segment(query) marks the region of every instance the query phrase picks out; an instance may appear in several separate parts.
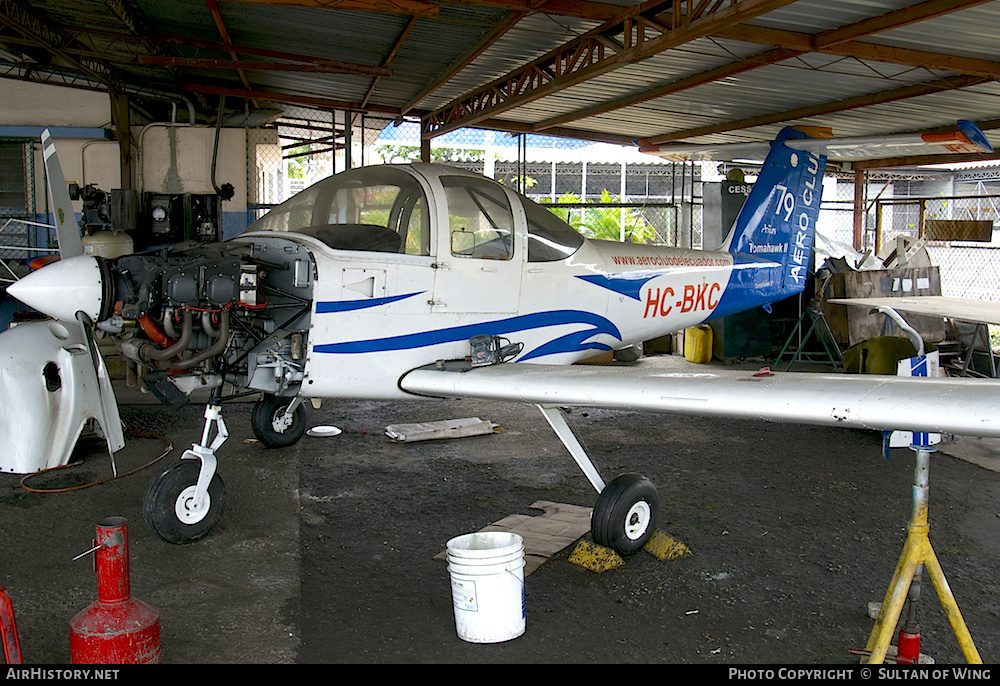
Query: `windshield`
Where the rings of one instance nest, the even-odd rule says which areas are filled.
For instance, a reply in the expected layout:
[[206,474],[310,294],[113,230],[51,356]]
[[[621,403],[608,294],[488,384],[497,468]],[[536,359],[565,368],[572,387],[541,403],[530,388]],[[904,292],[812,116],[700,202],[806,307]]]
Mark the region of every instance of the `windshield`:
[[423,255],[430,254],[430,221],[427,210],[427,202],[421,187],[414,177],[398,168],[383,166],[362,168],[329,177],[292,197],[249,226],[247,231],[295,232],[315,237],[335,249],[376,251]]
[[569,225],[543,206],[535,203],[526,197],[521,198],[527,221],[529,238],[528,247],[528,262],[558,261],[567,258],[578,250],[586,240]]

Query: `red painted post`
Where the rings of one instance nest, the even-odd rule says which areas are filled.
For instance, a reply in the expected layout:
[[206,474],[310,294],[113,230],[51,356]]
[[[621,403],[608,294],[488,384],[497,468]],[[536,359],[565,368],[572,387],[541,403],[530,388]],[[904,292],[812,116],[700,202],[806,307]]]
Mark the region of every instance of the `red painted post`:
[[124,517],[108,517],[97,523],[95,562],[98,584],[98,600],[72,618],[70,622],[70,650],[72,664],[143,664],[160,662],[160,632],[158,612],[148,605],[130,597],[128,536],[127,521]]

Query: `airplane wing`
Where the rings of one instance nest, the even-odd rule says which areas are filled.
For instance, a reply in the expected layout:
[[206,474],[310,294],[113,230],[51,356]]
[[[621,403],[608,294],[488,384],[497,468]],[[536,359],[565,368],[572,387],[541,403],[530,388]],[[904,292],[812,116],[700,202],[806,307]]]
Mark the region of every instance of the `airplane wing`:
[[981,322],[987,324],[1000,325],[1000,303],[971,299],[940,296],[907,296],[903,297],[835,298],[829,299],[829,303],[871,308],[888,307],[901,312],[973,322]]
[[887,431],[898,430],[1000,438],[1000,380],[801,373],[755,373],[713,370],[704,372],[666,372],[641,364],[633,367],[563,366],[508,363],[461,372],[425,367],[410,372],[399,381],[402,389],[415,394],[438,397],[494,399],[547,405],[595,407],[806,424]]
[[[829,132],[820,132],[810,126],[807,131],[811,138],[787,140],[785,144],[789,148],[807,151],[816,155],[826,155],[830,160],[851,161],[917,155],[926,155],[952,153],[993,153],[993,148],[980,129],[970,122],[961,120],[955,131],[929,134],[906,134],[866,137],[833,138]],[[699,145],[670,143],[659,145],[653,145],[639,141],[639,151],[675,160],[715,161],[744,159],[763,160],[771,148],[769,142],[738,143],[727,145]]]

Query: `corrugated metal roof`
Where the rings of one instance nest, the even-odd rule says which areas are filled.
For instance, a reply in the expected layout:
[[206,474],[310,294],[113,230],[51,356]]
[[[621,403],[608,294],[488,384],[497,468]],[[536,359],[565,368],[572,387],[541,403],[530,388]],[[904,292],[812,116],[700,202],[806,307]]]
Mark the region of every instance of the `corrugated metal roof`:
[[[162,97],[184,96],[196,100],[203,121],[212,121],[217,94],[227,93],[240,108],[240,96],[325,107],[370,108],[386,117],[425,113],[444,108],[596,28],[602,21],[584,16],[604,15],[635,2],[616,0],[602,4],[551,0],[488,43],[478,56],[444,81],[474,47],[486,40],[519,0],[470,0],[466,3],[394,0],[393,11],[382,0],[346,0],[338,5],[372,10],[292,6],[288,0],[219,3],[219,18],[244,69],[209,64],[207,60],[232,60],[231,51],[209,46],[224,42],[209,5],[203,0],[140,0],[107,4],[101,0],[20,0],[32,14],[7,20],[0,47],[15,59],[0,60],[0,73],[16,78],[67,79],[97,87],[102,77],[124,86],[136,98],[155,90]],[[1000,30],[1000,2],[970,2],[959,10],[916,21],[901,21],[898,12],[928,5],[914,0],[797,0],[763,13],[727,31],[721,28],[636,63],[620,65],[581,83],[549,90],[524,102],[505,104],[477,114],[485,99],[456,110],[462,123],[474,114],[501,128],[530,129],[559,116],[558,133],[609,140],[680,135],[702,143],[767,139],[790,120],[834,126],[840,134],[857,135],[938,127],[963,117],[985,122],[990,129],[1000,117],[1000,87],[993,81],[1000,68],[987,65],[985,83],[960,81],[968,64],[927,69],[920,60],[954,58],[995,61]],[[882,46],[884,52],[864,57],[813,51],[617,109],[608,106],[617,100],[736,63],[783,43],[795,48],[797,36],[811,36],[886,15],[896,21],[856,40],[868,46]],[[302,56],[375,67],[387,64],[393,74],[379,78],[351,74],[254,68],[253,62],[305,63]],[[882,94],[909,86],[961,83],[964,87],[887,100]],[[140,63],[152,55],[201,60],[169,66]],[[47,26],[40,48],[33,21]],[[604,39],[608,47],[623,39],[612,30]],[[586,116],[572,116],[584,108],[598,108]],[[771,31],[764,39],[748,30]]]

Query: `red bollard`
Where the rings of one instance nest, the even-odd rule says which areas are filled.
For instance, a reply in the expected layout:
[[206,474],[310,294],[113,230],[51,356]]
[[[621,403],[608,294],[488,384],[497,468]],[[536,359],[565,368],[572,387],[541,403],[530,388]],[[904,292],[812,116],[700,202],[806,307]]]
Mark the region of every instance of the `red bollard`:
[[127,521],[124,517],[108,517],[97,523],[95,562],[98,584],[98,600],[70,620],[70,650],[72,664],[151,664],[160,662],[160,632],[158,612],[147,604],[130,597],[128,536]]

